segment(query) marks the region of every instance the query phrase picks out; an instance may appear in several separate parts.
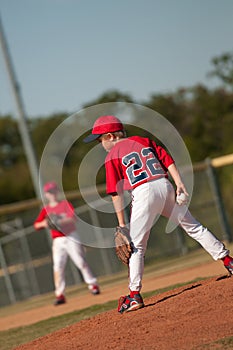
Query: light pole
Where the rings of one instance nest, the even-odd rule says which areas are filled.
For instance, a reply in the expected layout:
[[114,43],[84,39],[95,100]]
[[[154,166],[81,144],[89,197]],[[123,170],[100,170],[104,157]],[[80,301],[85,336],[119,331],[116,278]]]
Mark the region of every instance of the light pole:
[[18,125],[24,149],[26,155],[31,176],[35,192],[38,199],[40,199],[40,192],[39,177],[38,166],[35,154],[34,149],[28,129],[25,111],[22,98],[20,92],[20,87],[17,81],[10,55],[3,29],[3,26],[1,20],[1,15],[0,17],[0,42],[5,62],[7,71],[9,78],[15,102],[18,115]]

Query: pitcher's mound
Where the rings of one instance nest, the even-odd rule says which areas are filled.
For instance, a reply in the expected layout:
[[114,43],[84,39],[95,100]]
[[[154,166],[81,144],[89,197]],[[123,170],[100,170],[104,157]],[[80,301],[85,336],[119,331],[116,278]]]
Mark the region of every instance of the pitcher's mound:
[[[17,347],[17,350],[78,350],[104,350],[108,349],[127,350],[149,350],[153,349],[164,350],[186,350],[203,349],[202,345],[233,336],[232,320],[233,304],[233,278],[223,276],[191,284],[145,299],[145,308],[120,315],[116,309],[98,315],[92,318],[85,320],[24,345]],[[233,349],[233,344],[228,341],[223,345],[212,345],[211,349]]]

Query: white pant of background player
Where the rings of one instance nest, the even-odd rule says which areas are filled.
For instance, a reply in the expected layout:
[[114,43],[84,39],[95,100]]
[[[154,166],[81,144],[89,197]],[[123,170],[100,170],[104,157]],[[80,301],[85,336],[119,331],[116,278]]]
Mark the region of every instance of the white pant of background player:
[[61,295],[64,295],[65,291],[66,282],[65,281],[65,269],[67,261],[68,255],[75,265],[80,271],[86,284],[88,284],[90,290],[93,285],[97,284],[97,280],[94,276],[86,260],[85,255],[85,248],[74,239],[71,237],[77,233],[75,232],[68,235],[71,238],[65,237],[59,237],[54,239],[52,247],[53,259],[53,270],[54,274],[55,294],[57,298]]
[[165,178],[157,180],[140,185],[132,191],[132,203],[130,223],[130,235],[135,247],[135,250],[130,259],[129,280],[129,289],[133,291],[140,291],[142,286],[142,278],[144,267],[144,258],[151,227],[156,217],[160,215],[170,218],[171,217],[173,221],[181,226],[189,236],[196,240],[213,258],[215,261],[224,257],[230,252],[225,247],[223,243],[218,240],[212,233],[195,219],[187,209],[185,216],[184,213],[184,207],[175,203],[175,194],[174,189],[170,181]]

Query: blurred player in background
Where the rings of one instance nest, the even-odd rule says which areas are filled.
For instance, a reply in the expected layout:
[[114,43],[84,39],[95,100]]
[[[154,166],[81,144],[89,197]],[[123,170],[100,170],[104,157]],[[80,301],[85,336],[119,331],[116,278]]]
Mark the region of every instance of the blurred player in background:
[[44,194],[48,204],[43,207],[35,221],[34,226],[36,230],[47,228],[49,228],[51,233],[52,241],[53,272],[54,276],[55,292],[56,299],[54,305],[64,304],[66,302],[65,293],[65,269],[68,256],[69,256],[80,271],[85,282],[88,286],[88,288],[93,295],[99,294],[100,290],[97,281],[92,272],[86,260],[85,248],[77,241],[76,217],[72,204],[66,200],[58,201],[59,190],[56,182],[49,182],[44,185]]
[[[84,139],[86,143],[96,140],[101,143],[103,147],[108,153],[105,161],[107,193],[111,195],[120,228],[126,226],[124,214],[124,202],[123,191],[130,191],[132,199],[131,207],[130,228],[129,234],[134,247],[133,252],[129,260],[129,288],[130,294],[119,299],[118,311],[121,313],[135,310],[144,306],[143,300],[140,294],[144,267],[144,261],[150,230],[157,215],[163,215],[182,227],[187,234],[194,239],[216,260],[221,259],[229,273],[233,275],[233,259],[229,255],[229,250],[206,228],[192,216],[186,206],[188,194],[174,161],[164,148],[159,146],[152,139],[135,136],[127,137],[122,123],[117,117],[111,116],[100,116],[95,122],[91,134]],[[176,186],[176,192],[168,178],[168,171],[173,179]]]

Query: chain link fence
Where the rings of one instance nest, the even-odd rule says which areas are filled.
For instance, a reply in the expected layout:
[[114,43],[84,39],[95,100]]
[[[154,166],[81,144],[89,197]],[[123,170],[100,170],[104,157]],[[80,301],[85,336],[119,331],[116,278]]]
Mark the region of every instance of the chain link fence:
[[[34,231],[33,222],[37,216],[41,204],[36,200],[5,206],[0,209],[0,307],[7,305],[41,294],[54,291],[51,252],[51,240],[49,234],[46,230]],[[231,155],[231,159],[216,166],[216,162],[209,160],[194,166],[194,189],[190,209],[193,215],[213,232],[221,241],[232,242],[232,233],[230,228],[233,223],[230,213],[232,206],[225,197],[220,185],[221,175],[217,170],[228,164],[227,171],[232,174],[233,166],[233,160]],[[161,217],[152,228],[146,256],[146,263],[168,256],[177,256],[187,254],[191,251],[201,247],[179,228],[168,234],[164,233],[167,220]],[[96,276],[111,275],[124,269],[123,265],[117,259],[114,248],[98,248],[86,247],[87,259]],[[67,193],[67,197],[73,204],[77,213],[83,220],[87,220],[98,228],[92,232],[97,235],[101,233],[101,227],[113,227],[117,224],[115,214],[106,214],[101,211],[91,209],[87,204],[80,205],[80,193]],[[79,271],[69,259],[66,269],[66,278],[67,286],[76,285],[84,283]],[[97,191],[104,193],[105,186],[100,186]],[[113,234],[111,228],[109,234]]]

